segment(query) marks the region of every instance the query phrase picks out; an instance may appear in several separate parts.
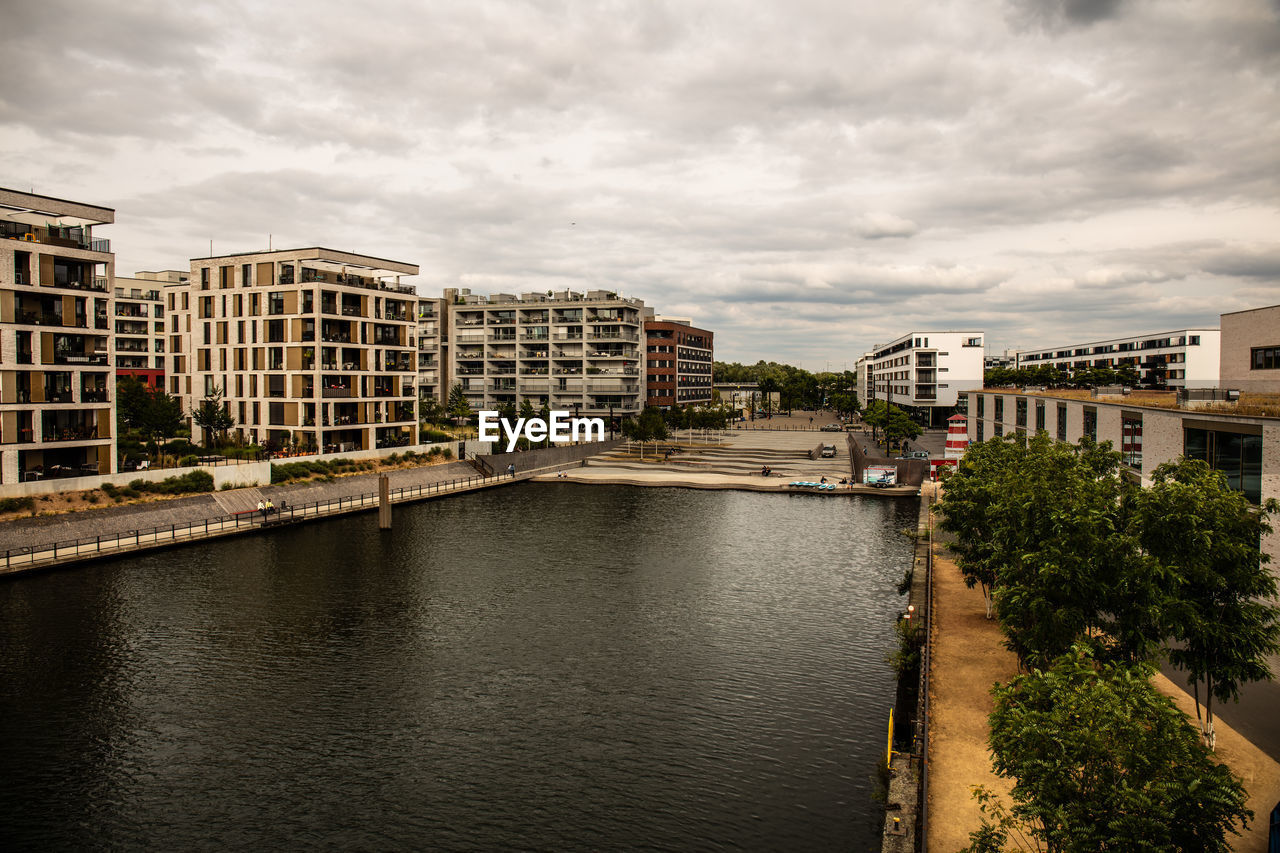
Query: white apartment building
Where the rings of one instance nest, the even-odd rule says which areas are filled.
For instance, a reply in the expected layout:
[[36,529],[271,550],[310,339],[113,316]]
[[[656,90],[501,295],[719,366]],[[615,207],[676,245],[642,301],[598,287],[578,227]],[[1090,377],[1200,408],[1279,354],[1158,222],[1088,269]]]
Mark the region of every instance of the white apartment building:
[[164,390],[168,387],[164,380],[166,332],[162,284],[185,282],[188,273],[172,271],[157,272],[141,271],[131,278],[117,276],[115,280],[113,329],[115,345],[114,368],[117,377],[133,376],[149,386]]
[[[218,392],[235,422],[233,434],[246,442],[326,452],[344,452],[415,444],[417,432],[417,295],[413,286],[400,284],[400,277],[419,273],[416,265],[315,247],[192,259],[189,284],[165,289],[170,327],[170,393],[180,395],[188,412]],[[205,440],[197,426],[192,433],[197,440]]]
[[442,404],[446,402],[449,389],[448,381],[449,321],[450,299],[419,297],[417,312],[418,323],[417,332],[417,385],[419,402],[435,401]]
[[1140,384],[1164,388],[1213,388],[1219,386],[1220,334],[1218,329],[1204,328],[1146,334],[1106,340],[1033,349],[1018,353],[1016,367],[1020,369],[1047,365],[1066,371],[1094,368],[1117,368],[1128,365],[1138,372]]
[[107,240],[94,237],[94,226],[114,223],[114,209],[5,189],[0,189],[0,483],[114,472],[116,438],[111,400],[114,386],[111,321],[113,312],[114,258]]
[[863,403],[876,399],[885,400],[912,413],[931,426],[941,426],[956,407],[958,393],[982,388],[984,372],[984,333],[980,331],[913,331],[905,334],[884,345],[878,345],[857,363],[858,378],[866,397]]
[[483,297],[464,291],[445,290],[445,299],[450,301],[451,348],[450,387],[458,383],[473,410],[495,410],[506,403],[518,406],[527,398],[535,407],[569,411],[581,416],[634,415],[642,410],[645,394],[641,332],[645,303],[607,291],[504,294]]

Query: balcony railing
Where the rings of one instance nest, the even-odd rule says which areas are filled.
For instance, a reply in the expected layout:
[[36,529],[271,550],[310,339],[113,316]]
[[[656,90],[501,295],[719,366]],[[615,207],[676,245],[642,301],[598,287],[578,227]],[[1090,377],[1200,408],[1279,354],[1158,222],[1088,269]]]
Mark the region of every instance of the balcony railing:
[[352,389],[344,387],[327,387],[322,389],[322,398],[349,398],[353,396]]

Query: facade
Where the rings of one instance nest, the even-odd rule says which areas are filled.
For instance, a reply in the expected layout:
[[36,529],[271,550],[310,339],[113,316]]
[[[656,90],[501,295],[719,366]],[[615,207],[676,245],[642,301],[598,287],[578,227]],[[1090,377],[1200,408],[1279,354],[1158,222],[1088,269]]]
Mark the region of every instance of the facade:
[[[244,442],[325,452],[347,452],[416,443],[417,429],[417,294],[412,286],[400,284],[400,276],[418,274],[417,266],[322,247],[192,259],[189,283],[165,289],[169,322],[170,392],[181,397],[188,412],[219,394],[235,423],[230,434]],[[204,440],[199,427],[193,424],[193,437]]]
[[165,345],[166,331],[161,284],[172,280],[156,276],[181,276],[181,281],[186,281],[187,273],[165,272],[137,272],[134,278],[117,277],[115,281],[113,323],[115,357],[114,364],[116,377],[134,376],[150,387],[165,389]]
[[859,381],[866,390],[865,403],[876,398],[905,409],[930,426],[941,426],[955,410],[959,393],[982,388],[984,372],[984,333],[980,331],[914,331],[903,335],[887,344],[875,347],[872,353],[859,360],[857,368]]
[[1188,329],[1031,350],[1018,353],[1016,365],[1019,369],[1047,365],[1068,371],[1092,368],[1116,368],[1131,365],[1138,373],[1141,385],[1163,388],[1217,388],[1219,376],[1220,331],[1211,329]]
[[1220,386],[1225,389],[1235,389],[1252,393],[1280,393],[1280,305],[1220,315],[1221,336],[1219,352]]
[[0,482],[13,483],[29,480],[114,472],[115,449],[111,320],[113,315],[114,258],[107,240],[94,237],[93,227],[115,222],[113,209],[4,189],[0,189]]
[[[1061,398],[1045,394],[982,391],[969,393],[968,436],[972,442],[1016,432],[1034,435],[1041,430],[1059,441],[1077,443],[1086,434],[1097,441],[1109,441],[1121,451],[1123,464],[1147,485],[1156,466],[1183,456],[1201,459],[1225,474],[1228,482],[1255,504],[1270,498],[1280,498],[1280,418],[1243,416],[1178,409],[1134,406],[1118,400]],[[1263,544],[1274,560],[1280,558],[1280,531],[1274,532]],[[1280,571],[1280,562],[1272,566]]]
[[449,389],[448,382],[449,320],[450,301],[442,298],[423,298],[418,299],[417,356],[417,387],[420,405],[432,401],[442,404],[446,403]]
[[631,416],[641,411],[645,397],[641,337],[644,303],[606,291],[573,292],[568,291],[540,294],[477,296],[466,290],[445,290],[445,300],[450,302],[450,388],[458,383],[473,410],[495,410],[506,404],[518,406],[527,399],[535,407],[573,412],[577,416]]
[[646,405],[669,409],[675,406],[710,405],[712,401],[714,346],[712,332],[693,326],[691,319],[679,318],[653,317],[651,309],[646,309],[644,328],[646,343]]

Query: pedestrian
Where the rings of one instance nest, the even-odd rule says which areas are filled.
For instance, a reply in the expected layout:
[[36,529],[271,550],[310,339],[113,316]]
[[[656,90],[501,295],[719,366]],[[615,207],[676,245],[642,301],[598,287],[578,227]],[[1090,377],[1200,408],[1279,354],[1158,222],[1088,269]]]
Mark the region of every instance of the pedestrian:
[[515,472],[515,467],[514,463],[510,463],[507,469],[507,475],[514,476]]
[[264,521],[266,517],[266,510],[264,502],[260,499],[257,504],[257,511],[261,514]]
[[275,512],[275,508],[271,500],[268,498],[265,503],[265,512],[264,517]]

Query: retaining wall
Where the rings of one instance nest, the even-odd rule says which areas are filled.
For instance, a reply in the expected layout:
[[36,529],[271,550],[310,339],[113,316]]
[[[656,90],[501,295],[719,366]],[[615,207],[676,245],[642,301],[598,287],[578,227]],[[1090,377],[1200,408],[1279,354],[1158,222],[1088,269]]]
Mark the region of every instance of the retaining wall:
[[559,465],[584,459],[613,449],[626,439],[618,438],[617,439],[573,445],[562,445],[522,452],[481,454],[476,456],[498,473],[505,473],[508,466],[514,464],[517,472],[523,472],[531,469]]

